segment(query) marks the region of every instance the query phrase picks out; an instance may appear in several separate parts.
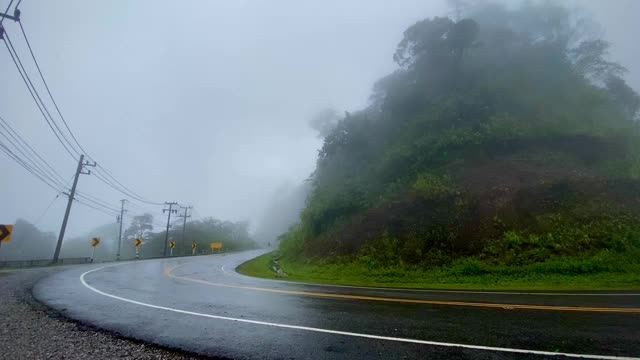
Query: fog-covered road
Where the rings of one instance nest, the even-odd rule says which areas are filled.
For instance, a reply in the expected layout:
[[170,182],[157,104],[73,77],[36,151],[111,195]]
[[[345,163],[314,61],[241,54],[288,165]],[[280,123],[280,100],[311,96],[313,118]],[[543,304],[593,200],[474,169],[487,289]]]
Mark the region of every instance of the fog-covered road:
[[377,358],[543,358],[562,353],[602,359],[640,356],[640,292],[535,293],[405,290],[303,284],[252,278],[234,273],[235,266],[264,252],[252,251],[234,254],[150,260],[74,267],[41,280],[33,289],[36,298],[74,319],[139,340],[221,358],[294,358],[298,359]]

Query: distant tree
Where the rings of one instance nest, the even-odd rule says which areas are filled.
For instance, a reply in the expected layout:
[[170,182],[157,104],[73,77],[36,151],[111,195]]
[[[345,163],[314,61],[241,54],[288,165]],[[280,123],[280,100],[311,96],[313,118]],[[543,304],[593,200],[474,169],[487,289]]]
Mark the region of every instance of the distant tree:
[[1,245],[0,250],[0,260],[36,260],[47,259],[53,256],[53,252],[56,244],[56,237],[54,233],[40,231],[36,226],[25,220],[21,219],[17,219],[14,225],[11,241]]
[[605,82],[606,87],[614,101],[621,107],[626,117],[633,120],[640,120],[640,96],[630,87],[627,84],[623,79],[617,76],[610,76]]
[[312,128],[318,132],[318,137],[324,138],[335,128],[340,118],[336,110],[332,108],[325,108],[320,111],[314,116],[310,120],[309,124]]
[[[381,219],[387,205],[391,208],[413,194],[413,185],[421,172],[451,173],[452,179],[460,176],[459,169],[473,165],[475,157],[483,153],[492,159],[496,144],[527,143],[536,139],[584,136],[604,137],[616,133],[608,141],[627,146],[623,136],[629,136],[628,143],[638,147],[636,124],[627,120],[639,117],[640,97],[621,78],[624,68],[608,59],[608,42],[589,37],[589,22],[579,18],[578,14],[552,1],[526,1],[516,6],[507,6],[500,2],[477,1],[468,3],[452,0],[451,5],[464,10],[464,18],[436,17],[419,21],[407,28],[393,55],[399,69],[375,83],[368,107],[342,118],[324,138],[318,157],[306,206],[300,217],[300,223],[284,236],[282,249],[289,249],[292,255],[305,250],[309,256],[329,243],[356,249],[361,245],[360,234],[352,238],[341,237],[346,224],[359,223],[365,217]],[[640,169],[640,162],[630,156],[619,169]],[[421,238],[413,232],[417,227],[404,234],[413,239]],[[398,219],[411,215],[407,212],[389,217]],[[383,230],[397,231],[395,223]],[[434,234],[425,232],[424,239],[430,239]]]
[[146,213],[142,215],[134,216],[132,221],[129,227],[125,230],[124,235],[127,240],[131,240],[137,238],[145,238],[153,229],[153,217],[150,213]]
[[610,44],[602,39],[594,40],[584,41],[575,48],[570,51],[571,56],[576,70],[582,75],[594,79],[604,79],[612,77],[618,77],[625,72],[625,68],[616,63],[606,60]]

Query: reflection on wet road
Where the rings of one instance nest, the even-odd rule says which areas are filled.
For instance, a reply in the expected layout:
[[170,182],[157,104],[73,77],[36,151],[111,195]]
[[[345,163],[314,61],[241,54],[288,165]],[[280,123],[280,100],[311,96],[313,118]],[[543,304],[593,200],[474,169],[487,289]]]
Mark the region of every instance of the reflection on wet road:
[[461,358],[543,358],[556,355],[582,355],[596,360],[640,356],[640,294],[631,292],[541,293],[407,290],[305,284],[252,278],[235,273],[235,266],[263,252],[253,251],[215,256],[150,260],[101,266],[82,266],[55,275],[40,282],[33,291],[37,298],[71,317],[133,338],[208,355],[233,358]]

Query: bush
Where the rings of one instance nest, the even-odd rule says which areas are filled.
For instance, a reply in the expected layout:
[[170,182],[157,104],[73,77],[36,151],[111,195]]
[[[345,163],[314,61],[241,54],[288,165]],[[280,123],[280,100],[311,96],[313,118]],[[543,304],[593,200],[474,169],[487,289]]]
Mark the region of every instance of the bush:
[[440,177],[429,173],[420,173],[411,188],[419,195],[426,199],[432,199],[453,193],[454,190],[449,179],[444,177]]

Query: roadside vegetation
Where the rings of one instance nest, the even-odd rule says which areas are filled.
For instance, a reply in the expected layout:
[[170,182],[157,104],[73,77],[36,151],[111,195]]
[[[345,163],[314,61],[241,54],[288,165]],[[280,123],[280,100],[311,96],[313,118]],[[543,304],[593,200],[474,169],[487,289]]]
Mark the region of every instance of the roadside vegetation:
[[442,287],[521,288],[640,288],[640,142],[639,121],[640,96],[624,82],[624,67],[607,59],[608,43],[594,36],[593,25],[559,5],[548,2],[525,2],[519,9],[485,2],[464,9],[467,17],[458,21],[439,17],[419,21],[407,29],[393,56],[400,68],[374,84],[370,107],[344,115],[326,135],[312,179],[314,185],[298,224],[280,237],[279,262],[288,278],[358,284]]
[[[183,222],[179,221],[172,223],[169,232],[169,241],[175,241],[177,246],[173,250],[173,256],[192,255],[192,242],[197,245],[196,254],[211,254],[210,243],[215,242],[223,242],[225,252],[253,249],[259,247],[249,233],[249,223],[225,221],[208,217],[186,223],[186,229],[183,234]],[[0,252],[0,262],[7,261],[48,260],[52,258],[56,243],[57,235],[50,232],[43,232],[34,225],[22,219],[17,219],[10,243],[3,243]],[[143,239],[143,243],[139,249],[140,258],[162,257],[164,253],[165,235],[165,225],[155,220],[151,213],[133,216],[128,227],[123,229],[121,252],[121,260],[135,259],[134,239],[139,238]],[[115,260],[117,251],[119,224],[111,223],[97,227],[81,236],[64,239],[60,258],[85,258],[91,256],[92,250],[89,241],[96,236],[102,240],[95,250],[94,257],[96,262]]]

